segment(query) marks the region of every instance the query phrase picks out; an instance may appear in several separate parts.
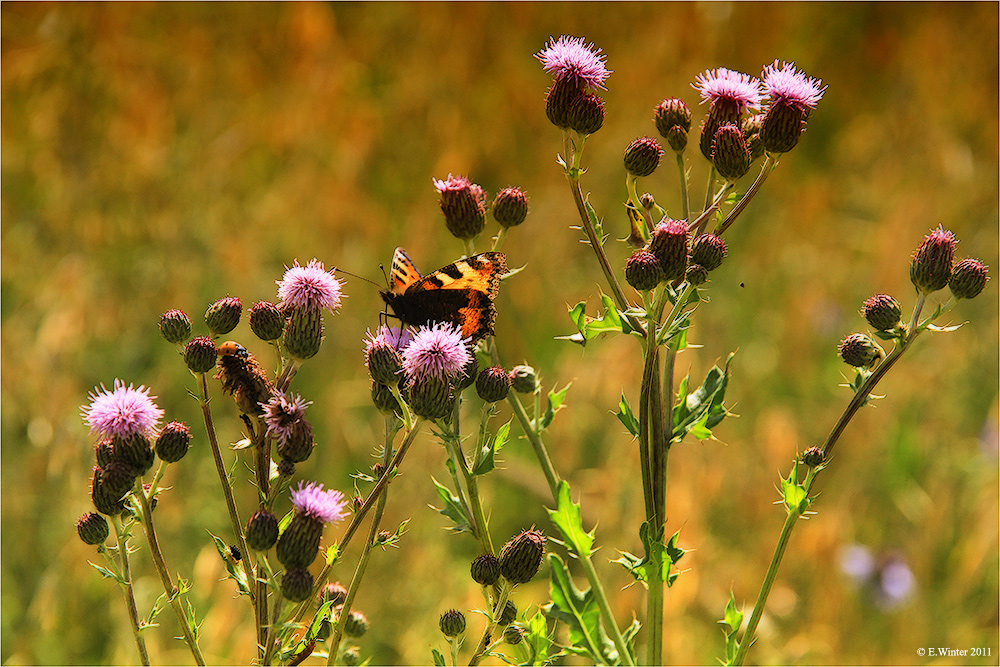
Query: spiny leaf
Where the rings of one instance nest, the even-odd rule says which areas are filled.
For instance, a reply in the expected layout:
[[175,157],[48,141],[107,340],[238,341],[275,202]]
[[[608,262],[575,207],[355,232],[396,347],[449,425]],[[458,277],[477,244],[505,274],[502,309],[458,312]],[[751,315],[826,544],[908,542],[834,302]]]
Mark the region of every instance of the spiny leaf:
[[639,422],[632,410],[623,392],[619,406],[619,410],[616,414],[619,420],[634,438],[638,436],[640,427]]
[[556,413],[563,407],[565,397],[572,383],[568,383],[563,389],[557,391],[555,390],[550,391],[547,396],[547,406],[541,418],[540,427],[537,432],[544,431],[552,422]]
[[591,589],[580,591],[575,585],[563,561],[555,554],[549,554],[548,558],[551,566],[550,603],[542,607],[547,615],[565,624],[569,631],[570,645],[579,653],[587,655],[596,664],[612,665],[616,663],[618,656],[613,644],[604,632],[600,624],[600,611]]
[[572,503],[569,483],[563,479],[559,484],[557,496],[557,508],[553,510],[547,510],[551,520],[577,555],[582,558],[586,558],[591,555],[594,538],[594,531],[586,532],[582,525],[581,513],[579,504]]
[[440,484],[437,480],[432,477],[432,481],[435,485],[438,496],[445,503],[443,508],[430,507],[446,517],[452,520],[455,525],[450,529],[457,532],[468,532],[474,534],[471,518],[467,515],[458,498],[446,487]]

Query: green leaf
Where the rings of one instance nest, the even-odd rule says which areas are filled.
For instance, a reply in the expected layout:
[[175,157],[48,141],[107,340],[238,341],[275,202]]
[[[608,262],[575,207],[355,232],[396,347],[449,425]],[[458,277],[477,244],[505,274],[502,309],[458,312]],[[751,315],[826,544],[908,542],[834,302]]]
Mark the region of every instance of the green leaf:
[[607,237],[604,233],[602,220],[598,216],[596,212],[589,201],[589,194],[584,203],[590,221],[593,226],[600,243],[603,247]]
[[638,419],[634,415],[634,414],[623,392],[619,406],[619,410],[616,414],[619,420],[634,438],[638,436],[640,427]]
[[559,530],[567,543],[580,558],[588,558],[592,553],[592,547],[594,539],[594,532],[586,532],[582,525],[580,506],[571,502],[570,484],[563,479],[559,484],[557,498],[557,510],[547,510],[551,520]]
[[807,509],[810,503],[806,490],[797,480],[797,466],[793,466],[788,478],[782,478],[781,482],[783,501],[788,511],[795,514],[803,514]]
[[717,622],[724,626],[723,630],[726,636],[726,654],[725,665],[731,665],[739,646],[737,639],[737,634],[742,624],[744,613],[737,609],[734,595],[731,590],[730,598],[725,608],[723,618]]
[[444,656],[437,648],[432,648],[432,663],[437,667],[448,667]]
[[496,435],[488,438],[486,443],[482,450],[478,464],[472,472],[476,475],[482,475],[492,471],[495,467],[495,453],[499,451],[507,442],[509,438],[510,420],[507,423],[498,428]]
[[650,580],[652,572],[658,567],[661,580],[672,586],[680,572],[671,572],[672,566],[683,557],[685,551],[676,545],[680,532],[674,534],[665,545],[661,536],[651,535],[648,522],[644,522],[640,527],[640,538],[644,547],[646,555],[641,558],[628,552],[619,551],[622,557],[611,562],[620,563],[633,577],[637,581],[645,586]]
[[593,318],[586,315],[586,302],[581,302],[569,309],[569,314],[577,329],[578,333],[567,336],[561,336],[556,338],[570,340],[584,344],[588,341],[600,335],[608,333],[631,333],[633,330],[627,319],[622,317],[613,300],[605,294],[601,295],[604,312],[598,318]]
[[457,532],[468,532],[475,535],[475,531],[472,528],[472,520],[467,515],[458,498],[446,487],[440,484],[437,480],[432,477],[432,480],[436,488],[438,496],[445,503],[443,508],[430,507],[446,517],[452,520],[455,525],[449,529]]
[[560,653],[552,654],[553,641],[548,632],[545,616],[539,611],[529,620],[523,638],[523,642],[529,653],[527,664],[534,665],[547,665],[560,655]]
[[87,562],[100,573],[105,578],[111,579],[123,586],[127,586],[128,582],[117,573],[104,567],[98,565],[89,561]]
[[678,392],[678,400],[673,411],[673,425],[672,442],[679,442],[690,432],[700,439],[711,437],[711,429],[723,420],[728,413],[723,403],[729,378],[729,370],[734,355],[730,354],[723,369],[713,366],[707,374],[704,383],[694,391],[689,393],[689,378],[685,377]]
[[568,628],[570,645],[579,653],[587,655],[595,664],[610,665],[617,664],[618,654],[613,644],[604,632],[600,624],[600,612],[592,590],[580,591],[575,585],[563,561],[555,554],[549,554],[548,558],[551,568],[550,596],[552,602],[542,607],[547,616],[565,624]]
[[545,430],[552,422],[556,413],[563,407],[565,397],[572,383],[568,383],[563,389],[556,391],[550,391],[547,396],[547,405],[541,419],[539,433]]
[[[229,546],[220,538],[216,536],[209,531],[209,534],[212,538],[219,554],[228,572],[228,578],[233,580],[236,584],[238,590],[241,595],[250,595],[247,576],[244,571],[229,559]],[[242,557],[246,558],[245,553]]]

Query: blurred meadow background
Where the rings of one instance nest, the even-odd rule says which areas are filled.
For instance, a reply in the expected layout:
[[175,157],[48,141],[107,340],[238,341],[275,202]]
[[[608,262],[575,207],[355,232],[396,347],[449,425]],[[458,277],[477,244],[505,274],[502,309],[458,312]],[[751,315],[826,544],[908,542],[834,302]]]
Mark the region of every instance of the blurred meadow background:
[[[696,378],[737,350],[727,403],[737,415],[715,430],[720,441],[684,442],[670,456],[668,532],[680,529],[686,570],[666,598],[666,658],[671,663],[715,664],[724,649],[718,619],[732,590],[749,615],[784,515],[774,486],[797,452],[822,441],[850,398],[835,345],[848,333],[868,330],[857,309],[872,293],[891,292],[909,314],[915,296],[907,275],[910,252],[939,223],[961,238],[957,257],[975,256],[998,270],[998,7],[996,3],[334,3],[4,3],[2,7],[2,659],[3,664],[128,664],[137,660],[119,591],[86,563],[99,557],[76,537],[75,519],[88,509],[93,446],[78,413],[94,386],[117,378],[151,387],[166,415],[192,424],[194,449],[168,472],[156,516],[168,566],[193,582],[205,656],[213,663],[248,664],[254,655],[248,604],[234,595],[207,531],[226,537],[230,530],[187,369],[156,329],[161,312],[181,307],[204,334],[201,316],[215,298],[272,299],[285,265],[314,258],[374,280],[400,244],[426,272],[458,258],[463,248],[443,226],[431,179],[466,174],[490,191],[517,184],[532,198],[530,216],[504,243],[509,264],[526,270],[505,283],[498,298],[497,343],[505,364],[531,363],[548,389],[574,383],[546,439],[556,465],[582,503],[585,526],[597,526],[600,571],[623,625],[645,598],[614,560],[617,548],[640,554],[641,489],[635,445],[613,415],[623,389],[636,406],[641,353],[622,335],[578,346],[553,338],[573,331],[564,307],[588,298],[595,315],[603,279],[575,224],[573,203],[556,157],[562,136],[544,117],[544,93],[550,80],[533,56],[552,35],[585,36],[608,54],[607,120],[586,145],[584,187],[611,235],[607,251],[619,268],[627,257],[622,150],[635,136],[654,135],[652,109],[663,97],[683,97],[699,123],[704,112],[690,83],[707,68],[725,67],[754,74],[776,59],[791,61],[829,87],[797,149],[788,154],[731,233],[729,258],[707,286],[711,302],[701,307],[677,370]],[[959,304],[950,320],[970,323],[951,335],[925,335],[878,388],[886,397],[853,420],[820,484],[819,513],[795,532],[750,660],[762,664],[923,664],[918,647],[989,648],[993,657],[957,660],[963,664],[998,664],[998,279],[978,299]],[[443,610],[481,608],[479,588],[467,575],[475,540],[446,532],[430,478],[447,479],[443,448],[426,434],[419,437],[390,493],[385,526],[412,519],[399,548],[376,553],[355,604],[372,622],[359,644],[375,664],[427,664]],[[378,324],[382,303],[374,286],[347,277],[345,306],[328,324],[324,346],[293,384],[308,400],[319,447],[298,475],[350,492],[353,471],[369,469],[381,429],[363,362],[363,335]],[[503,451],[504,469],[482,482],[495,541],[535,524],[549,534],[547,489],[526,443],[518,439]],[[190,663],[169,610],[146,636],[155,664]],[[677,212],[676,170],[669,154],[658,172],[639,185]],[[151,607],[159,586],[144,546],[133,560],[140,612]],[[224,442],[241,438],[233,404],[216,393],[217,427]],[[694,200],[703,197],[707,168],[693,134],[688,156]],[[530,611],[547,600],[546,570],[513,598]],[[232,334],[270,365],[269,352],[244,322]],[[353,544],[334,576],[349,581],[357,554]],[[239,484],[244,517],[255,492]]]

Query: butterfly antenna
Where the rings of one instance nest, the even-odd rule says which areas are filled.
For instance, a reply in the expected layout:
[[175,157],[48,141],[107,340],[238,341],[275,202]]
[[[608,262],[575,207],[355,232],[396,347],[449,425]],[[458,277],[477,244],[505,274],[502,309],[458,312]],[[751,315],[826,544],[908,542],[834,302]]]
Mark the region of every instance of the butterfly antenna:
[[334,268],[335,273],[338,273],[353,277],[369,283],[375,286],[380,289],[382,289],[382,285],[362,276],[349,272],[339,268]]

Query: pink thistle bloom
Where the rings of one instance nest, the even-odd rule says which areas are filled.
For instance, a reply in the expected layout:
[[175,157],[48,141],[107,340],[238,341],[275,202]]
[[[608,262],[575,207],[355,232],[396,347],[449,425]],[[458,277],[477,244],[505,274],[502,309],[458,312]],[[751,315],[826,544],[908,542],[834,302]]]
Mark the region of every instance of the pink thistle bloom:
[[472,358],[466,339],[462,337],[460,327],[450,323],[433,323],[418,329],[409,345],[402,353],[404,370],[408,377],[413,378],[430,376],[442,379],[453,379],[459,377]]
[[366,357],[374,347],[385,345],[389,346],[398,351],[401,351],[408,347],[412,339],[412,335],[408,330],[398,327],[389,327],[384,325],[379,327],[374,335],[369,330],[365,342]]
[[269,402],[261,404],[264,410],[263,417],[268,429],[268,433],[283,442],[288,440],[294,433],[296,427],[304,418],[306,409],[312,402],[302,400],[302,396],[276,391]]
[[773,64],[764,68],[763,73],[763,85],[773,104],[782,104],[802,111],[814,109],[826,90],[825,86],[821,87],[822,81],[806,76],[804,72],[796,70],[794,63],[785,63],[779,68],[777,59]]
[[605,67],[606,56],[592,43],[587,44],[583,38],[562,36],[557,40],[551,38],[544,48],[534,56],[542,63],[544,71],[553,76],[555,80],[570,82],[578,88],[586,87],[605,89],[604,82],[612,72]]
[[342,295],[342,282],[333,276],[334,270],[326,271],[323,263],[314,258],[304,267],[300,266],[296,260],[291,268],[286,267],[286,271],[281,281],[276,281],[278,286],[279,308],[299,310],[308,312],[326,309],[334,313],[340,308]]
[[332,523],[342,520],[347,514],[347,501],[343,493],[332,489],[324,491],[322,484],[300,482],[298,489],[290,494],[293,505],[299,513],[303,514],[309,518],[322,523]]
[[752,109],[759,109],[761,94],[759,80],[748,75],[724,68],[719,68],[715,70],[708,70],[696,78],[696,83],[691,85],[700,91],[702,102],[710,102],[714,105],[718,103],[728,103],[736,106],[740,114]]
[[133,388],[131,383],[127,388],[121,380],[115,379],[112,391],[102,386],[90,394],[91,401],[88,406],[82,406],[82,417],[90,428],[90,433],[95,434],[102,438],[119,438],[126,439],[137,435],[147,437],[155,435],[158,423],[164,413],[153,401],[146,387]]

